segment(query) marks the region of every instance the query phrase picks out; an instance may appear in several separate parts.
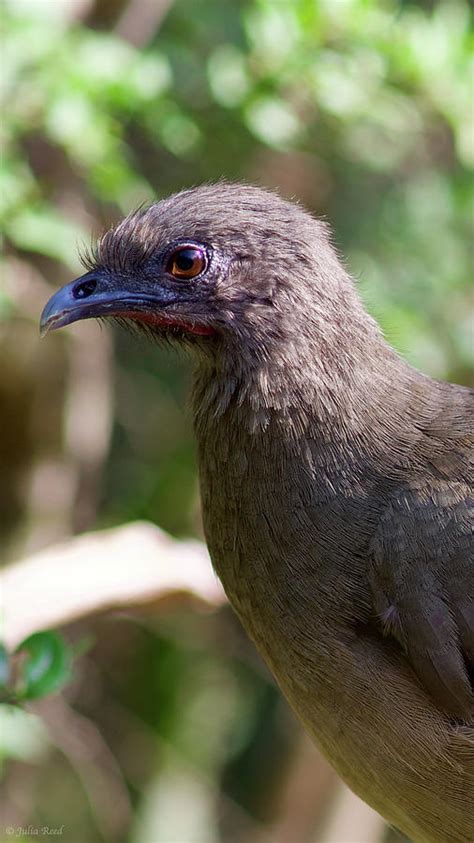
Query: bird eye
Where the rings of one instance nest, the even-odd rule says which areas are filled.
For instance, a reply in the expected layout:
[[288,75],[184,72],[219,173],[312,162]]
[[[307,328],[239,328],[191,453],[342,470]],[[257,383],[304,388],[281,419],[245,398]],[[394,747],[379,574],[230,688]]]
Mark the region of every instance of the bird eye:
[[195,277],[204,271],[207,266],[207,257],[204,250],[195,246],[185,246],[177,249],[172,253],[168,260],[166,267],[167,272],[179,279],[189,279]]

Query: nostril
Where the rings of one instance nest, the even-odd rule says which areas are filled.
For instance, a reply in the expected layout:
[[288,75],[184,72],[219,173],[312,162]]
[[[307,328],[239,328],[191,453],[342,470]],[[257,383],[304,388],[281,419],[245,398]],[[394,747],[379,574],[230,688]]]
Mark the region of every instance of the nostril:
[[81,282],[77,284],[73,290],[73,294],[74,298],[78,299],[85,298],[93,294],[97,287],[97,281],[94,279],[90,279]]

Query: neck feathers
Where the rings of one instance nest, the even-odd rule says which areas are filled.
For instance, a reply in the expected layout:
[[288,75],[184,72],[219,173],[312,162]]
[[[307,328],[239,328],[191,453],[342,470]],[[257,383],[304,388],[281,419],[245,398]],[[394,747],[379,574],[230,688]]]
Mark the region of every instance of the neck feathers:
[[301,333],[297,342],[286,342],[278,354],[245,356],[241,353],[229,353],[201,362],[196,371],[192,400],[197,437],[206,434],[217,425],[234,425],[250,434],[263,433],[270,427],[279,429],[285,437],[296,440],[311,430],[332,431],[332,435],[349,439],[359,436],[367,425],[373,427],[378,420],[394,414],[391,408],[397,405],[399,394],[409,391],[408,382],[415,374],[381,338],[377,329],[365,341],[361,336],[350,348],[343,342],[340,349],[327,347],[322,351],[311,344],[311,338]]

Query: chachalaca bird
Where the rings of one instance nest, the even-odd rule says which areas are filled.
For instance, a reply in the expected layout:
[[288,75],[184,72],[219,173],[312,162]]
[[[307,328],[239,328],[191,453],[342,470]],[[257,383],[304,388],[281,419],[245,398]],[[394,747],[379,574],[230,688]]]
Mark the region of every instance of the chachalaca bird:
[[104,235],[89,258],[84,275],[55,293],[42,314],[43,332],[89,317],[114,317],[191,347],[196,362],[192,409],[198,445],[204,528],[212,560],[230,601],[304,726],[348,785],[395,826],[417,842],[466,843],[474,841],[474,709],[473,390],[428,378],[411,367],[387,344],[374,320],[365,312],[352,281],[331,244],[329,228],[299,207],[257,187],[221,183],[184,191],[134,213]]

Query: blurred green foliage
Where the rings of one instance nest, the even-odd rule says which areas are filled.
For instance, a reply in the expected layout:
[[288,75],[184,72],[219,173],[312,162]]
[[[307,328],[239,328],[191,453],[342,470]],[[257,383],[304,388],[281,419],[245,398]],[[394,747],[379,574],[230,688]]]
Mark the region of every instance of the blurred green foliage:
[[[0,205],[6,244],[0,300],[0,408],[2,428],[1,531],[16,549],[44,542],[38,523],[54,523],[50,539],[76,529],[145,517],[176,534],[200,533],[193,435],[184,408],[189,379],[187,362],[118,333],[113,364],[103,377],[114,396],[110,440],[92,463],[80,446],[98,413],[84,416],[83,427],[71,434],[70,406],[77,420],[86,392],[75,393],[74,342],[65,334],[38,348],[36,333],[39,310],[49,291],[80,270],[76,248],[141,202],[205,180],[243,179],[276,188],[328,219],[370,310],[380,321],[389,339],[416,365],[435,376],[472,383],[472,263],[467,243],[473,212],[473,37],[468,0],[176,0],[168,5],[134,2],[131,16],[127,0],[3,0],[2,75],[4,156],[0,180]],[[168,841],[172,839],[240,841],[248,832],[248,817],[265,822],[272,812],[271,778],[283,761],[295,727],[226,612],[223,617],[198,621],[180,616],[137,624],[118,618],[97,623],[98,640],[93,655],[87,655],[71,698],[78,713],[98,726],[119,763],[135,819],[126,816],[115,826],[104,808],[75,793],[86,775],[81,765],[71,774],[61,758],[51,761],[43,785],[60,789],[59,808],[41,789],[29,798],[33,815],[42,798],[50,820],[60,825],[67,807],[70,827],[86,840]],[[174,799],[176,781],[195,822],[186,830],[177,822]],[[43,484],[58,476],[67,482],[74,471],[73,491],[55,496]],[[25,713],[24,734],[31,737],[31,764],[37,756],[39,739]],[[189,773],[189,765],[200,771],[199,786]],[[12,734],[22,734],[18,714]],[[103,343],[91,351],[105,356]]]

